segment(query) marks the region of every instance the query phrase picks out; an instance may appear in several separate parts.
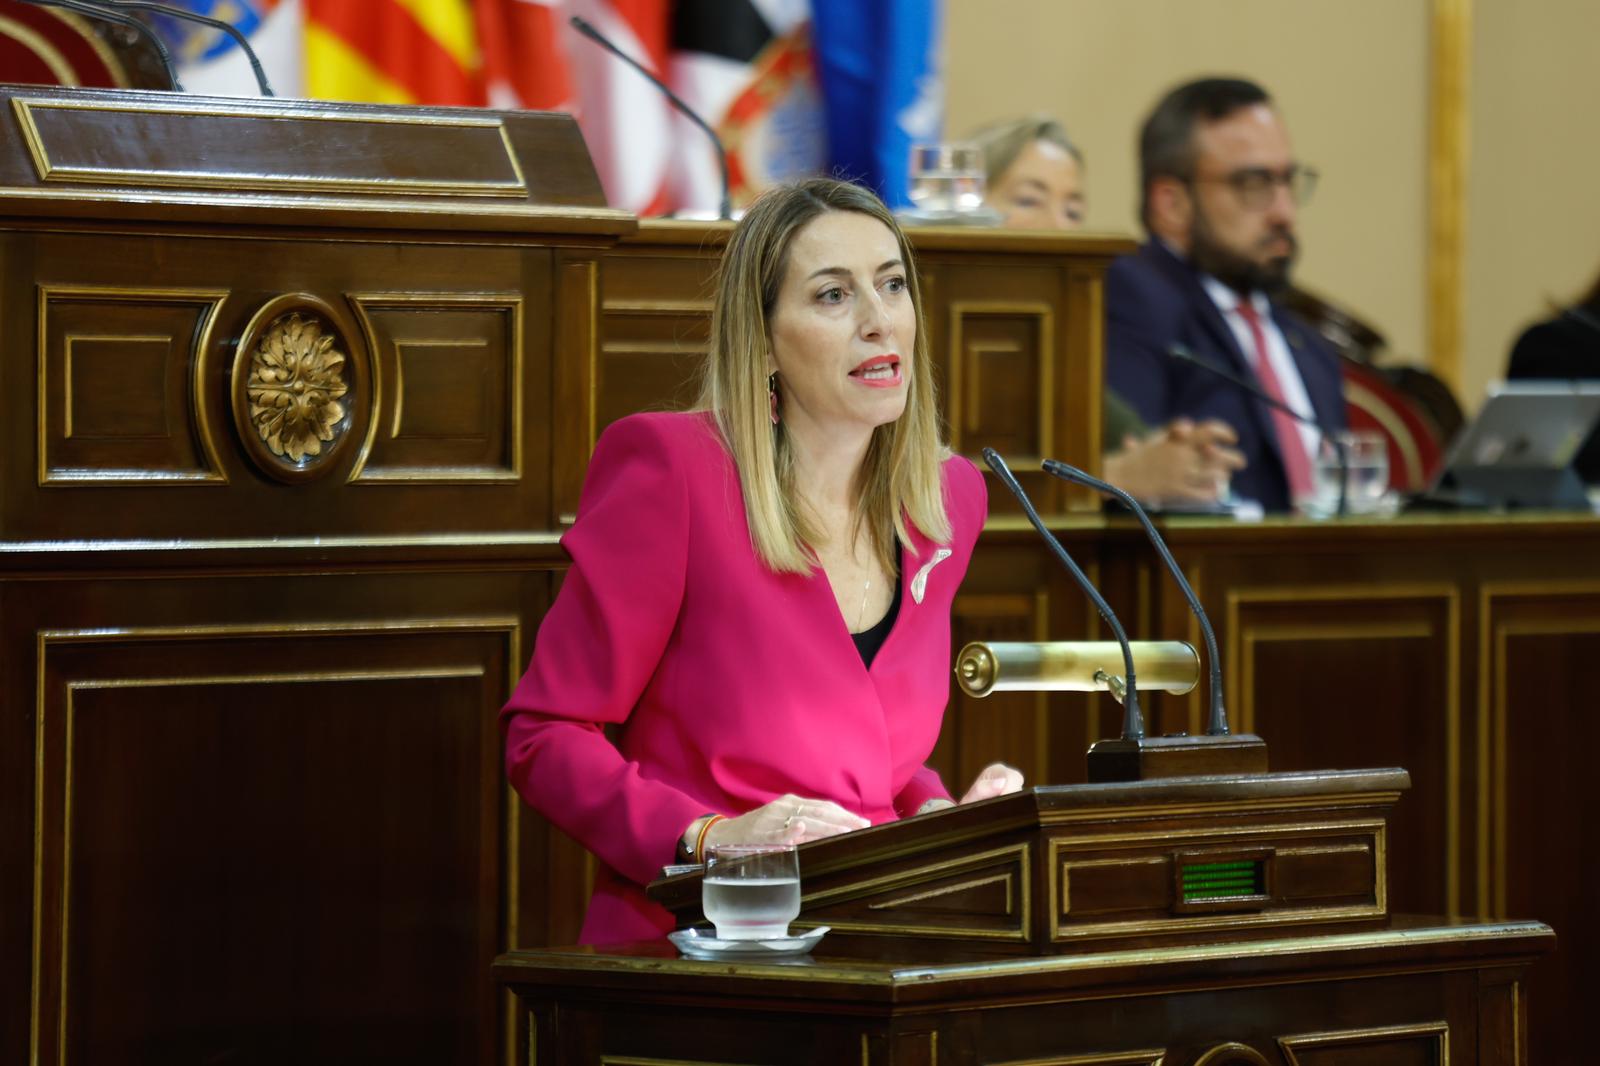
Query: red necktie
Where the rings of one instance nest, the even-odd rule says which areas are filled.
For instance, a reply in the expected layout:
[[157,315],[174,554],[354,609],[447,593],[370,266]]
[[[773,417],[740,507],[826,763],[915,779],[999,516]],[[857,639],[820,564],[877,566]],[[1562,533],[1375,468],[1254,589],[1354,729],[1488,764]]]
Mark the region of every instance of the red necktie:
[[[1273,408],[1272,415],[1287,475],[1292,501],[1312,494],[1312,477],[1309,460],[1297,423],[1289,414]],[[1254,369],[1265,392],[1281,404],[1288,405],[1281,384],[1269,358],[1266,340],[1258,313],[1248,299],[1237,303],[1236,310],[1248,325],[1254,341]]]

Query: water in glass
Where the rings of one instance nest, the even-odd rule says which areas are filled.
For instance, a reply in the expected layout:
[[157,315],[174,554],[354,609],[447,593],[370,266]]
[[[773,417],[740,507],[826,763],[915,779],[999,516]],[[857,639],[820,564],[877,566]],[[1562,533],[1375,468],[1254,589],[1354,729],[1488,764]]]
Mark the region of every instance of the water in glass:
[[910,173],[909,197],[918,210],[926,212],[970,212],[982,206],[985,196],[985,175],[981,154],[975,146],[956,144],[921,144],[913,146]]
[[707,869],[702,884],[702,905],[705,916],[716,927],[718,938],[733,940],[756,940],[786,937],[790,924],[800,913],[800,892],[797,855],[793,846],[728,845],[711,849],[707,857]]
[[[1337,434],[1339,441],[1343,444],[1346,458],[1346,506],[1349,514],[1368,514],[1378,509],[1389,488],[1389,468],[1386,444],[1380,435],[1368,432],[1353,431]],[[1314,482],[1314,506],[1307,510],[1329,516],[1336,512],[1339,492],[1340,462],[1337,450],[1330,444],[1321,448],[1313,468]]]

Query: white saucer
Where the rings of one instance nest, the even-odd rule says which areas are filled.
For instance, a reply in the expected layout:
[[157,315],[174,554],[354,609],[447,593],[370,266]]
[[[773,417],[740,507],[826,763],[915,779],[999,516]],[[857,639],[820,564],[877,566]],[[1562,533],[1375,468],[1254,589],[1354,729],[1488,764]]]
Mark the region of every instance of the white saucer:
[[792,957],[809,953],[831,927],[821,926],[806,931],[800,935],[760,940],[732,940],[718,939],[714,929],[692,928],[669,933],[668,938],[684,955],[699,959],[770,959]]

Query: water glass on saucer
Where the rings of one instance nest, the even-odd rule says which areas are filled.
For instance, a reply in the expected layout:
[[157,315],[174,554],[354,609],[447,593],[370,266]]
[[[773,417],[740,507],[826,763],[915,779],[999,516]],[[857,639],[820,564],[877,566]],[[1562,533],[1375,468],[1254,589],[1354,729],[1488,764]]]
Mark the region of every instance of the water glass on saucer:
[[798,856],[794,845],[720,845],[708,849],[702,888],[702,905],[705,916],[716,928],[719,940],[763,940],[787,937],[789,925],[800,913],[800,894]]

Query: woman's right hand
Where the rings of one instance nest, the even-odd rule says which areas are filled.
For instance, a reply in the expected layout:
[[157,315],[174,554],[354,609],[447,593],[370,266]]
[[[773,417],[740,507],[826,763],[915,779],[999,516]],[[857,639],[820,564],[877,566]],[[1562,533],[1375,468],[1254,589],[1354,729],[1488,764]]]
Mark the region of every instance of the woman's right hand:
[[718,820],[705,833],[704,848],[727,844],[800,844],[868,827],[871,822],[828,800],[803,798],[788,793],[739,817]]

